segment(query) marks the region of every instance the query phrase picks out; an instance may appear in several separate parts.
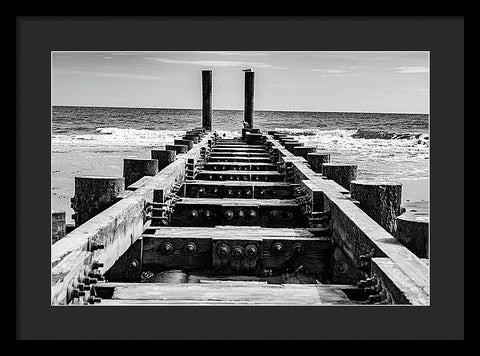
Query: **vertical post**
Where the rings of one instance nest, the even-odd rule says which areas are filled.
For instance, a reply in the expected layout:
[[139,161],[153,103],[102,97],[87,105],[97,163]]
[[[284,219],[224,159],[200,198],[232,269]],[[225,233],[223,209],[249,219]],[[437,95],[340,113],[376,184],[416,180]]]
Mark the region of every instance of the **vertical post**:
[[52,244],[64,237],[66,234],[66,212],[64,211],[56,210],[52,210]]
[[253,128],[253,122],[254,100],[254,72],[250,71],[245,71],[245,100],[244,121],[249,124],[249,128]]
[[212,70],[202,70],[202,126],[205,130],[210,131],[212,130]]

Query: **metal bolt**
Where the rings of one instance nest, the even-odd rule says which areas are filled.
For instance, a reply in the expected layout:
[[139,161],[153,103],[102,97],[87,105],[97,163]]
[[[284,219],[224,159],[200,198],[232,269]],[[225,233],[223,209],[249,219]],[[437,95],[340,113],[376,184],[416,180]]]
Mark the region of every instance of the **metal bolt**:
[[270,210],[269,216],[271,220],[274,220],[278,219],[278,212],[276,210],[272,210],[271,212]]
[[198,191],[198,195],[200,196],[205,194],[205,189],[204,188],[200,188]]
[[77,289],[79,288],[74,288],[72,291],[72,298],[77,298],[83,296],[85,296],[85,291],[81,290]]
[[139,267],[140,264],[139,264],[138,260],[132,258],[128,260],[126,264],[126,268],[130,271],[136,271]]
[[209,219],[211,216],[211,212],[209,210],[205,210],[204,214],[205,218]]
[[244,251],[243,247],[239,246],[237,246],[233,248],[232,253],[233,257],[238,259],[244,256]]
[[104,267],[104,263],[101,263],[97,261],[94,261],[92,264],[92,268],[93,270]]
[[217,248],[217,253],[220,257],[224,258],[228,256],[230,252],[230,248],[227,244],[221,243]]
[[172,243],[167,241],[161,244],[160,249],[163,255],[169,255],[173,252],[174,248]]
[[196,252],[197,248],[195,243],[191,242],[187,242],[184,247],[185,252],[189,255],[193,255]]
[[245,216],[245,214],[243,210],[239,210],[237,214],[239,218],[244,218]]
[[198,211],[194,210],[193,209],[190,213],[191,217],[196,218],[198,217]]
[[245,189],[245,195],[248,196],[246,197],[251,196],[251,192],[248,188],[246,191]]
[[232,219],[234,215],[232,211],[231,210],[227,210],[224,214],[224,215],[227,220],[231,220]]
[[90,250],[93,252],[94,251],[100,249],[104,249],[106,245],[95,242],[92,242]]
[[86,285],[95,284],[97,283],[97,279],[96,278],[84,277],[83,282]]
[[252,209],[250,209],[248,214],[249,218],[255,218],[256,216],[256,211]]
[[275,242],[277,243],[272,244],[271,250],[272,254],[276,256],[280,255],[283,251],[283,244],[279,242]]
[[245,247],[245,252],[248,257],[253,257],[257,255],[258,251],[257,247],[254,245],[249,245]]
[[298,255],[302,253],[303,251],[303,245],[300,243],[295,243],[292,247],[292,251],[294,255]]
[[90,304],[99,303],[101,302],[101,298],[92,296],[90,296],[87,301]]

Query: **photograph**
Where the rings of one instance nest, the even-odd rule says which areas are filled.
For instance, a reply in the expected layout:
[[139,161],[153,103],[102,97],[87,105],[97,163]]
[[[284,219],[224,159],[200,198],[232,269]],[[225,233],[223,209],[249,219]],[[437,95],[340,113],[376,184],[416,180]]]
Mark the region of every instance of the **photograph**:
[[430,306],[430,51],[422,51],[94,51],[51,51],[51,306],[107,307],[112,306],[259,306],[380,307]]

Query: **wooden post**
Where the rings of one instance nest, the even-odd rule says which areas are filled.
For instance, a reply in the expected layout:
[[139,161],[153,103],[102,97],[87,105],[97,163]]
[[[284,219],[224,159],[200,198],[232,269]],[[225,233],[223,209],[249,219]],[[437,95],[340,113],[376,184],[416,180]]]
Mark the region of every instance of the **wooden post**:
[[112,205],[117,201],[117,197],[125,192],[125,179],[122,177],[97,177],[86,176],[82,177],[75,177],[75,194],[72,200],[72,207],[75,212],[73,215],[74,220],[77,227]]
[[189,150],[193,148],[194,141],[193,140],[175,139],[174,142],[175,145],[187,145]]
[[253,123],[254,101],[254,72],[250,71],[245,71],[245,100],[244,121],[249,124],[249,128],[253,128]]
[[156,159],[158,162],[158,170],[160,171],[162,170],[176,159],[176,151],[174,150],[151,150],[151,157],[152,159]]
[[125,181],[125,187],[128,188],[129,186],[145,176],[155,176],[158,172],[158,168],[159,164],[157,160],[153,159],[124,159],[123,174]]
[[173,144],[175,145],[165,145],[165,149],[168,150],[173,150],[177,153],[175,154],[180,154],[187,153],[188,151],[188,146],[184,145],[179,145]]
[[329,163],[330,161],[330,154],[326,153],[307,153],[307,160],[312,170],[317,173],[322,173],[322,167],[324,163]]
[[397,217],[401,212],[401,202],[402,184],[398,183],[365,181],[353,180],[350,185],[350,190],[351,198],[358,201],[362,210],[386,230],[393,235],[396,228],[396,221]]
[[406,209],[408,211],[397,217],[397,224],[395,236],[399,241],[420,258],[429,258],[429,220],[428,205],[425,201],[425,207],[414,205],[412,209]]
[[303,143],[301,143],[297,141],[286,141],[284,146],[289,152],[293,153],[293,147],[297,147],[303,146]]
[[292,153],[297,156],[300,156],[306,159],[307,159],[307,154],[316,152],[316,147],[310,146],[303,146],[303,144],[301,145],[292,147],[293,151]]
[[350,165],[335,163],[327,163],[323,165],[323,174],[329,179],[331,179],[343,187],[348,190],[350,189],[350,181],[357,179],[357,165]]
[[212,130],[212,70],[202,70],[202,126],[205,130],[210,131]]
[[64,237],[66,234],[66,212],[64,211],[56,210],[52,210],[52,238],[51,242],[52,244]]

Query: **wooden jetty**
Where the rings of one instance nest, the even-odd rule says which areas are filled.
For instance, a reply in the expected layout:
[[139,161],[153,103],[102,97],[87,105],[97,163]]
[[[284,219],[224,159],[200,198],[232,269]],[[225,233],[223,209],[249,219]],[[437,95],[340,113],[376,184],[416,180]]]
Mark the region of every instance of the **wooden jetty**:
[[[429,262],[417,256],[392,233],[391,229],[401,211],[398,201],[401,187],[389,184],[389,194],[376,194],[385,191],[383,185],[365,184],[356,180],[357,166],[331,162],[330,154],[300,145],[283,133],[270,131],[266,132],[253,128],[253,72],[245,72],[245,120],[241,137],[225,139],[212,132],[212,71],[203,71],[202,126],[187,131],[183,138],[160,150],[152,150],[152,157],[144,160],[125,159],[124,177],[77,177],[75,198],[71,201],[78,224],[66,235],[55,219],[55,241],[52,245],[52,276],[51,305],[82,305],[101,306],[134,305],[333,305],[396,304],[429,305]],[[403,235],[416,229],[403,227]],[[349,186],[355,187],[350,195]]]

